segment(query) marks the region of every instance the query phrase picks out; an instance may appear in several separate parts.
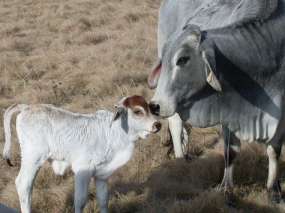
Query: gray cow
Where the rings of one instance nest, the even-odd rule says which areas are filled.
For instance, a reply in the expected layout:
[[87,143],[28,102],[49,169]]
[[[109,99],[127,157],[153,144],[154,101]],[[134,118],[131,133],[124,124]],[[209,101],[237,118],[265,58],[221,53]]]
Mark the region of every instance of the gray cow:
[[[278,0],[232,0],[228,1],[222,0],[164,0],[161,5],[159,12],[158,29],[158,42],[157,46],[158,54],[158,61],[152,73],[155,74],[160,70],[161,66],[162,50],[168,40],[177,38],[182,31],[186,23],[189,23],[197,25],[203,30],[213,29],[233,25],[237,25],[254,20],[263,20],[269,17],[276,8]],[[188,141],[187,131],[182,127],[183,123],[178,114],[176,114],[168,119],[169,123],[169,128],[174,147],[175,158],[183,157],[185,153]],[[150,88],[155,88],[158,79],[150,75],[149,82]]]
[[[151,107],[153,112],[163,117],[171,117],[177,112],[182,119],[197,127],[208,127],[222,123],[226,147],[225,158],[227,159],[224,177],[222,184],[227,190],[233,187],[233,161],[240,149],[240,140],[262,142],[267,144],[267,152],[269,159],[269,166],[267,188],[273,201],[280,202],[281,198],[281,189],[278,177],[278,160],[285,134],[283,129],[285,124],[284,116],[285,62],[285,35],[283,31],[285,27],[285,7],[284,0],[272,1],[272,9],[267,13],[256,13],[255,18],[245,19],[230,25],[216,29],[202,30],[197,25],[188,25],[176,36],[170,36],[164,45],[161,54],[161,68],[155,70],[151,73],[149,82],[153,88],[157,86]],[[270,1],[263,1],[271,6]]]

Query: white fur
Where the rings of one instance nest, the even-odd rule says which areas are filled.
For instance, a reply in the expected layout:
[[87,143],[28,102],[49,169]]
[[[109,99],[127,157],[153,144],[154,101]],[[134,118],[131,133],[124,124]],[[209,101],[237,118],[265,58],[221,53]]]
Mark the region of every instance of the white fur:
[[79,114],[60,109],[50,105],[15,105],[6,110],[4,117],[5,141],[4,157],[9,160],[11,145],[11,135],[10,124],[13,113],[20,112],[17,117],[16,123],[16,127],[21,150],[22,159],[20,172],[16,180],[16,185],[20,201],[22,213],[31,213],[31,197],[33,182],[37,172],[44,162],[48,160],[52,162],[52,166],[56,174],[63,175],[66,168],[71,167],[75,175],[75,195],[74,200],[76,213],[82,212],[87,200],[89,182],[94,176],[97,183],[97,196],[101,212],[106,213],[108,210],[108,201],[107,178],[117,169],[122,166],[131,158],[134,147],[134,142],[140,137],[146,137],[149,133],[153,131],[153,123],[157,121],[150,115],[141,118],[135,117],[129,109],[117,120],[112,123],[112,119],[114,114],[108,111],[99,111],[94,114]]
[[224,176],[221,184],[220,185],[220,190],[222,189],[226,190],[224,191],[230,190],[234,187],[233,176],[233,169],[234,165],[233,164],[228,167],[225,167],[224,172]]
[[272,189],[274,183],[277,179],[278,168],[278,164],[277,155],[274,149],[270,144],[267,148],[267,152],[269,160],[268,176],[267,183],[267,189]]
[[187,154],[187,150],[186,150],[188,142],[188,135],[186,129],[183,128],[183,122],[177,113],[175,115],[169,118],[168,119],[169,124],[169,128],[172,138],[174,150],[175,158],[183,158],[185,153],[186,154]]

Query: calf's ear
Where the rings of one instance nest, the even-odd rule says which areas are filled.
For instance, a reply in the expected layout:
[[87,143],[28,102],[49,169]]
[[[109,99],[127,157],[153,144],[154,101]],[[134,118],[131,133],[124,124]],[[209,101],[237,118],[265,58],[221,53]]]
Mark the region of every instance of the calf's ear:
[[115,103],[115,107],[114,105],[115,109],[114,115],[112,121],[112,122],[116,121],[119,117],[120,118],[121,115],[126,111],[127,107],[126,105],[127,97],[123,97],[116,105]]
[[157,86],[159,78],[161,73],[161,69],[162,63],[160,59],[156,62],[156,63],[148,77],[148,85],[150,89],[155,89]]
[[[215,57],[211,54],[207,55],[205,51],[202,51],[202,57],[205,64],[205,68],[206,78],[207,83],[215,90],[219,92],[223,91],[220,83],[214,71],[215,67],[213,67],[214,62],[210,63],[210,60],[208,60],[212,57]],[[211,65],[212,63],[212,67]]]

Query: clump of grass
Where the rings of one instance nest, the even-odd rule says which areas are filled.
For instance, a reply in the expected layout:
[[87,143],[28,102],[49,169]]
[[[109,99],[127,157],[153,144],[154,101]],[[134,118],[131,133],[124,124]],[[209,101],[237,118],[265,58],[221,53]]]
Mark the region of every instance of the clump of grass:
[[[154,171],[148,180],[149,187],[155,195],[163,198],[172,197],[185,200],[190,199],[196,196],[200,192],[204,190],[218,185],[223,173],[223,158],[218,154],[213,154],[201,159],[197,159],[190,163],[185,160],[173,160],[165,163],[155,171]],[[159,184],[162,181],[168,184]]]
[[102,43],[106,41],[111,38],[105,33],[99,33],[93,32],[91,31],[90,33],[90,31],[83,34],[82,41],[81,41],[83,44],[90,45],[90,44],[95,45]]

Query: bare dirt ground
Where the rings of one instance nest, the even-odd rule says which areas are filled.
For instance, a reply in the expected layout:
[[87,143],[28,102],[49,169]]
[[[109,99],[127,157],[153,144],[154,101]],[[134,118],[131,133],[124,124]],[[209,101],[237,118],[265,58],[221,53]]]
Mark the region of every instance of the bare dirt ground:
[[[156,29],[159,0],[52,0],[1,0],[0,5],[0,107],[1,111],[13,103],[51,103],[78,112],[91,112],[103,108],[112,109],[113,104],[122,96],[141,93],[150,99],[152,92],[147,88],[146,81],[148,72],[156,58]],[[190,153],[197,157],[191,161],[179,160],[169,160],[166,156],[167,148],[163,147],[161,142],[167,134],[165,130],[137,144],[136,153],[130,162],[110,179],[110,212],[135,212],[148,213],[171,212],[175,213],[194,212],[200,213],[239,212],[284,212],[284,205],[274,206],[268,203],[265,187],[267,172],[267,160],[264,147],[244,144],[242,153],[238,160],[235,173],[237,208],[231,208],[225,205],[223,193],[217,192],[216,188],[222,179],[223,167],[222,143],[216,140],[219,135],[216,129],[194,129],[191,135]],[[38,174],[33,193],[33,213],[63,213],[72,212],[73,198],[73,177],[71,171],[63,177],[56,177],[47,163]],[[20,157],[16,138],[14,133],[13,162],[16,166],[12,168],[8,167],[2,159],[0,163],[0,202],[19,210],[19,204],[14,183],[20,164]],[[95,186],[92,182],[90,186],[89,200],[84,213],[98,212],[95,196]],[[0,124],[0,149],[2,153],[4,140],[2,123]],[[285,168],[284,162],[280,165]]]

